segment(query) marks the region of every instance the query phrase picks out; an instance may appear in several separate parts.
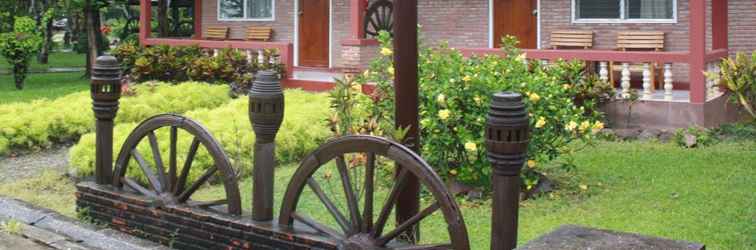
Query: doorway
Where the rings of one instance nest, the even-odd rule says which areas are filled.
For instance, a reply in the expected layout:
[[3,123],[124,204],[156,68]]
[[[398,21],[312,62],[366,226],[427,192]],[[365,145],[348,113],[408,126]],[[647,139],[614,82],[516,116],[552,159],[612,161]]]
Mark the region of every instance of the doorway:
[[511,35],[517,37],[520,42],[519,47],[525,49],[536,49],[538,46],[538,25],[537,20],[538,0],[493,0],[493,19],[492,23],[493,27],[493,45],[497,48],[501,46],[501,38],[506,35]]
[[299,31],[298,38],[299,66],[306,67],[329,67],[330,43],[330,0],[299,0],[298,21]]

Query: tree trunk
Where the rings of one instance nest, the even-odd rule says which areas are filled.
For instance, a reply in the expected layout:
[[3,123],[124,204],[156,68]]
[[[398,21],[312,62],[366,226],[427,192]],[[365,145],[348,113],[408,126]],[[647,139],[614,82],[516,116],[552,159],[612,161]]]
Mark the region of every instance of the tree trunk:
[[15,83],[15,87],[19,90],[22,90],[24,86],[24,82],[28,72],[28,60],[26,63],[20,64],[15,64],[13,67],[13,74]]
[[97,24],[100,22],[96,22],[95,17],[96,8],[95,8],[93,0],[86,0],[84,12],[86,21],[86,26],[88,47],[87,52],[87,72],[84,74],[89,77],[92,70],[93,63],[99,54],[101,50],[99,47],[98,39],[97,38],[99,31],[99,27]]
[[[53,29],[53,18],[49,18],[45,23],[45,28],[43,44],[38,57],[38,62],[41,64],[48,64],[49,59],[49,55],[52,49],[53,42],[52,38],[53,34],[52,35]],[[45,9],[52,8],[55,4],[54,0],[44,0]]]
[[169,33],[169,25],[167,11],[168,7],[167,2],[166,0],[159,0],[158,3],[158,25],[159,33],[160,37],[167,37]]

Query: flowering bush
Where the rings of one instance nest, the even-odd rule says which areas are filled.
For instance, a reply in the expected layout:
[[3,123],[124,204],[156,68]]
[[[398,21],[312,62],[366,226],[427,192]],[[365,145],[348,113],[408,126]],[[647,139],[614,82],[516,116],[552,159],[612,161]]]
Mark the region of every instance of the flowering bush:
[[[420,53],[419,64],[420,111],[420,128],[423,156],[442,175],[479,187],[488,187],[491,167],[487,160],[484,145],[484,129],[491,95],[500,91],[512,91],[522,93],[529,112],[532,132],[528,163],[523,175],[525,187],[529,189],[537,183],[536,169],[560,156],[570,155],[576,148],[569,144],[589,145],[597,132],[605,125],[600,121],[601,115],[595,111],[596,101],[583,101],[581,106],[575,105],[575,97],[581,89],[575,87],[586,76],[580,71],[571,70],[583,63],[559,61],[547,67],[535,62],[527,62],[523,53],[515,47],[518,41],[507,37],[503,41],[503,57],[495,55],[464,57],[461,52],[444,45],[434,48],[423,48]],[[394,70],[391,59],[390,37],[383,33],[380,39],[382,43],[379,57],[371,63],[369,70],[354,79],[358,84],[376,83],[376,90],[371,96],[373,100],[359,110],[381,110],[383,116],[375,122],[393,123],[393,89],[392,82]],[[354,115],[371,112],[354,111]]]

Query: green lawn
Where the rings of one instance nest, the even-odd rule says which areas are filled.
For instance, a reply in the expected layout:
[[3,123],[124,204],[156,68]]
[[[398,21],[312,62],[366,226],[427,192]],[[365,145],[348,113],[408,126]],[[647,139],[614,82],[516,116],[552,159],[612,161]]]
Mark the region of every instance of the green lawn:
[[[756,140],[739,142],[723,142],[709,147],[697,149],[684,149],[673,145],[650,142],[601,142],[597,147],[588,149],[576,155],[576,162],[579,167],[576,172],[566,173],[556,168],[549,169],[548,174],[560,183],[559,190],[551,195],[523,202],[520,215],[520,244],[565,224],[576,224],[706,243],[708,249],[753,249],[756,245],[756,177]],[[74,214],[71,183],[48,176],[39,177],[66,187],[64,188],[45,185],[46,181],[32,180],[0,185],[0,195],[16,197],[49,206],[66,214]],[[490,202],[460,201],[473,249],[487,249],[489,244],[490,217]],[[437,213],[422,225],[423,240],[432,242],[445,238],[445,226]],[[276,179],[276,203],[280,203],[285,187],[297,166],[289,165],[278,168]],[[319,219],[329,217],[318,200],[307,193],[301,204],[301,210]],[[249,212],[251,186],[248,178],[240,185],[245,211]],[[215,186],[201,191],[196,198],[213,198],[222,196],[222,188]],[[64,197],[63,202],[52,202],[56,197]],[[579,185],[587,185],[587,190],[582,190]]]
[[[76,67],[81,68],[85,67],[86,63],[86,54],[79,54],[71,52],[54,52],[50,54],[50,55],[48,64],[39,64],[36,59],[36,57],[31,59],[30,63],[30,71],[41,71],[46,70],[49,68],[67,68]],[[0,58],[0,72],[11,72],[12,67],[4,58]]]
[[23,102],[43,98],[55,98],[75,92],[79,91],[88,90],[88,79],[82,78],[83,72],[74,72],[72,73],[45,73],[29,74],[25,82],[25,86],[23,90],[16,90],[12,75],[0,75],[0,104],[15,102]]

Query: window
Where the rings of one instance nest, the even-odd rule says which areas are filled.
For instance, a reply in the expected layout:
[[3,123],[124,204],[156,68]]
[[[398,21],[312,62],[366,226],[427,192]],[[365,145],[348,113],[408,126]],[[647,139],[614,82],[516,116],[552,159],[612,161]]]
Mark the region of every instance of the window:
[[621,22],[652,23],[656,22],[663,23],[672,23],[676,22],[676,0],[573,0],[573,21],[579,23],[604,23]]
[[237,20],[242,21],[270,21],[274,19],[274,0],[218,0],[218,20],[233,21]]

